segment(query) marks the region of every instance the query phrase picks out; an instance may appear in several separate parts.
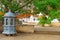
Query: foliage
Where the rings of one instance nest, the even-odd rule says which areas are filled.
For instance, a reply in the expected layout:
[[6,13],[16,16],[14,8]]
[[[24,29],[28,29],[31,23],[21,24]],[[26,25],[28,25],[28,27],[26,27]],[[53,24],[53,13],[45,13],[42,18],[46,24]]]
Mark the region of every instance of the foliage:
[[49,16],[47,19],[46,16],[41,17],[43,18],[39,18],[38,17],[39,23],[43,25],[47,23],[48,24],[50,24],[52,20],[56,18],[60,21],[60,10],[58,11],[50,11]]
[[50,24],[52,19],[51,18],[51,17],[46,18],[48,17],[45,16],[40,17],[42,18],[38,18],[40,25],[41,23],[44,27],[44,24],[47,24],[45,23]]
[[[22,6],[20,5],[21,2],[20,2],[20,0],[0,0],[0,3],[2,3],[7,8],[13,12],[18,11],[18,12],[23,12],[22,8],[24,7],[25,5],[22,5]],[[23,3],[26,3],[26,2],[28,3],[27,0],[24,0],[24,2]],[[27,4],[26,5],[27,5]]]
[[58,11],[51,11],[49,15],[53,20],[55,18],[60,19],[60,10]]
[[11,2],[7,0],[0,0],[1,3],[6,7],[13,12],[21,9],[19,7],[18,5],[20,4],[15,1],[11,1]]
[[[44,25],[45,23],[49,23],[47,24],[51,23],[51,20],[55,19],[53,18],[58,18],[60,21],[60,11],[58,9],[57,11],[60,1],[60,0],[33,0],[33,2],[36,8],[38,8],[39,11],[40,9],[39,13],[41,11],[45,13],[43,14],[45,18],[41,17],[44,19],[38,18],[39,19],[39,23]],[[46,18],[46,16],[47,15],[50,17]]]
[[47,7],[48,5],[54,9],[51,10],[57,10],[58,5],[60,1],[60,0],[33,0],[34,5],[41,11],[42,11],[46,14],[47,12],[48,14],[50,10],[47,9]]
[[0,22],[2,20],[2,16],[0,14]]

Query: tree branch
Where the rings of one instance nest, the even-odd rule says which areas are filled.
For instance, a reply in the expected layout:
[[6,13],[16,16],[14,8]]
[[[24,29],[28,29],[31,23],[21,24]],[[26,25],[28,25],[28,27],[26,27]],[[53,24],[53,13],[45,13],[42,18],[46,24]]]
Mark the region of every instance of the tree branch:
[[34,0],[30,0],[22,6],[19,8],[23,8],[24,7],[33,1]]

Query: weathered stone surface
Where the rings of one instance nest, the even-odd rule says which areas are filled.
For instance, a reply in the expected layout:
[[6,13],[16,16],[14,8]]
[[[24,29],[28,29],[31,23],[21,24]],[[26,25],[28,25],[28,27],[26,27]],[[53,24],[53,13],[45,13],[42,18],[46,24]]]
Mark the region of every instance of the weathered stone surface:
[[16,29],[18,32],[25,32],[30,33],[28,32],[33,33],[34,31],[34,26],[30,25],[24,25],[22,26],[17,26]]

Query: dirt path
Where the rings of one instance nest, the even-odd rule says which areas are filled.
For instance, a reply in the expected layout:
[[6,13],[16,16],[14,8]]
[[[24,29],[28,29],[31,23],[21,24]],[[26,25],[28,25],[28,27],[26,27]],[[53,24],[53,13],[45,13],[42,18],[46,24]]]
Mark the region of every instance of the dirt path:
[[24,33],[20,33],[18,34],[16,35],[18,36],[5,36],[2,34],[0,34],[0,40],[60,40],[60,35],[56,35],[48,34],[38,34],[34,33],[32,34]]

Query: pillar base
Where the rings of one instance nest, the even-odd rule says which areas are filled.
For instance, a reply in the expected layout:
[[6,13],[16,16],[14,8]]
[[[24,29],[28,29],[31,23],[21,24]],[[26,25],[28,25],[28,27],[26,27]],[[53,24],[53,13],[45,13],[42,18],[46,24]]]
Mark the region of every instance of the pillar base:
[[12,34],[16,34],[16,32],[2,32],[2,34],[7,34],[8,35]]

